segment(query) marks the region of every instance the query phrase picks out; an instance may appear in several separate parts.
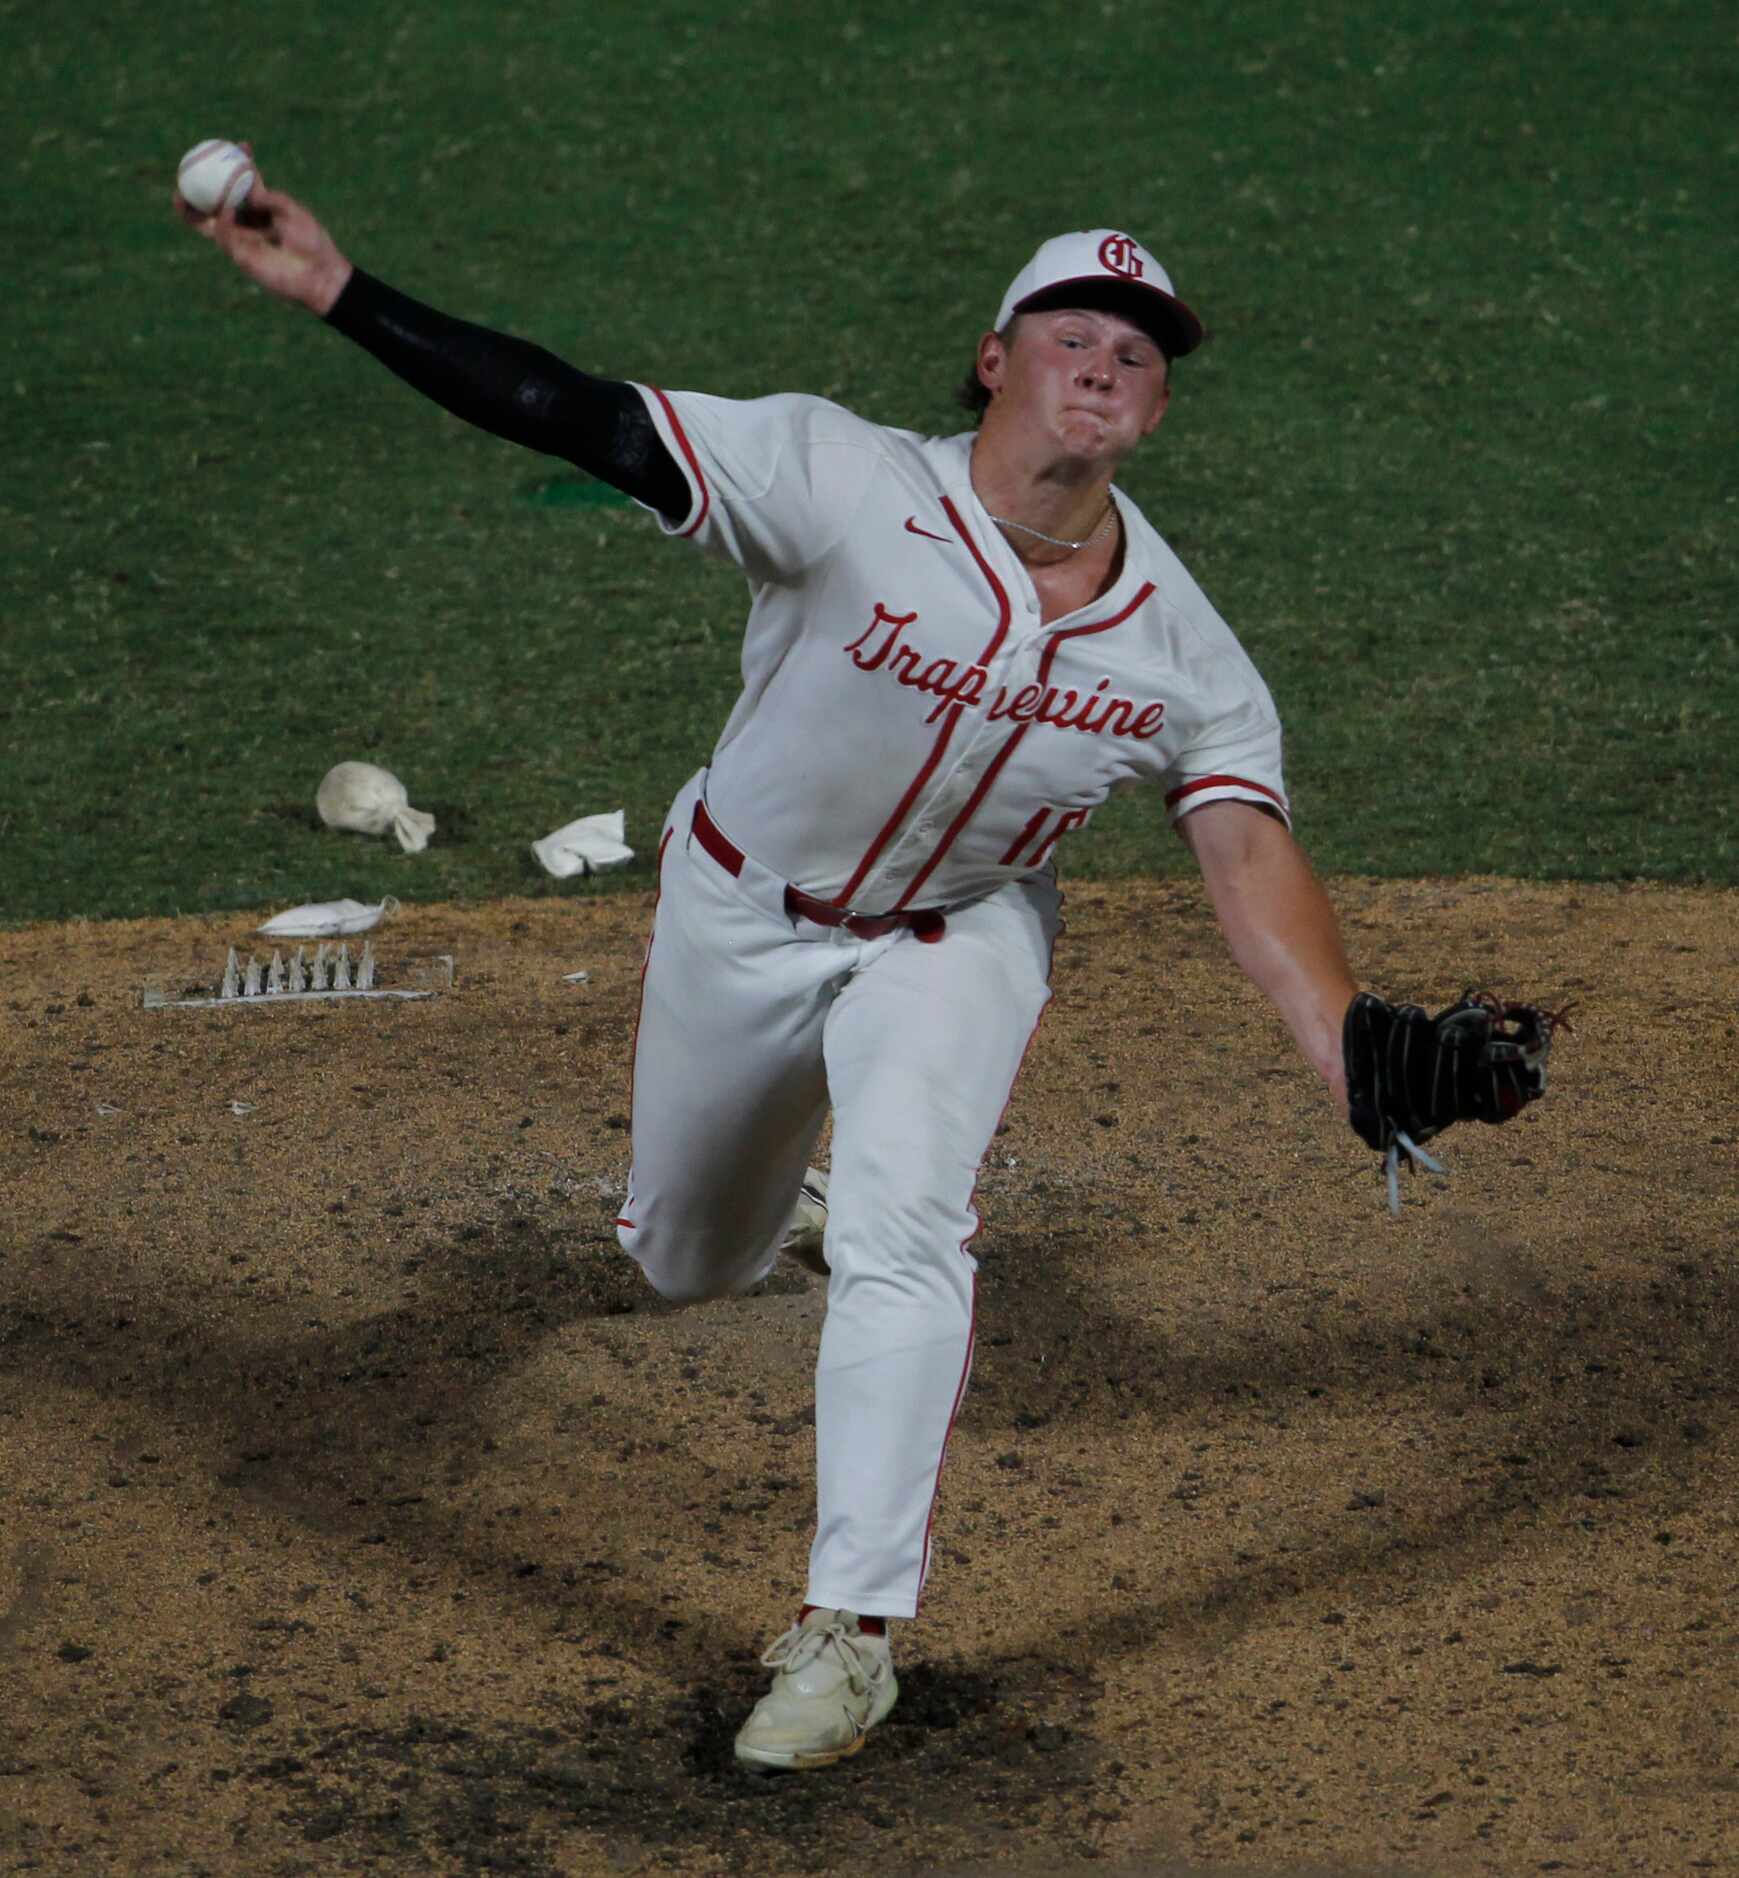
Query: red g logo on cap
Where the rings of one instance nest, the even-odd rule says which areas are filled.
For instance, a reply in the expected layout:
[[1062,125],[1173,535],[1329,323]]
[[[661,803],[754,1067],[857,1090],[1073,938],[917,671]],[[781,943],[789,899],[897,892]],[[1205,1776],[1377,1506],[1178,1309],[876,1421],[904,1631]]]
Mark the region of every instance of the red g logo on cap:
[[1101,243],[1098,252],[1099,263],[1108,271],[1130,280],[1141,279],[1144,269],[1135,240],[1125,234],[1112,234]]

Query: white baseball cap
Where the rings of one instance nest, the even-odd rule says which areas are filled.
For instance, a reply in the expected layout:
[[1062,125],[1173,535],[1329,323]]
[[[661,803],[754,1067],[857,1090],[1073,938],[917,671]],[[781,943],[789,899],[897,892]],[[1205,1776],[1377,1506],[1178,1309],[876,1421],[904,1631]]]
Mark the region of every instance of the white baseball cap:
[[1064,233],[1045,242],[1008,287],[994,325],[1000,332],[1017,313],[1067,306],[1101,307],[1122,313],[1149,333],[1171,359],[1187,354],[1201,343],[1205,333],[1199,318],[1174,294],[1171,280],[1152,254],[1128,234],[1109,228]]

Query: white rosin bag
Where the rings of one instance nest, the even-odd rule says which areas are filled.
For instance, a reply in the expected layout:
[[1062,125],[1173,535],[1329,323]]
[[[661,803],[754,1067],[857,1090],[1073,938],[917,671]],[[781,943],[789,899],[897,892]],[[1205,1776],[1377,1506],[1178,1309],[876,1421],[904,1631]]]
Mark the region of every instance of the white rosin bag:
[[409,807],[406,788],[391,772],[370,763],[350,761],[337,764],[324,776],[315,798],[318,814],[325,825],[378,836],[392,830],[404,852],[415,853],[425,849],[435,828],[435,816]]

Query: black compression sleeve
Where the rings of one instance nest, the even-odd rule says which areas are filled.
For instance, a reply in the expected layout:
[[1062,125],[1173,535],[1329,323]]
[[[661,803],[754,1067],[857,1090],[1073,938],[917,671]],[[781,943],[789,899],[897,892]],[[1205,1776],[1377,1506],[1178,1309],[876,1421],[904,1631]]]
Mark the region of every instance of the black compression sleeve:
[[639,394],[627,382],[588,375],[536,345],[441,314],[357,269],[326,316],[326,322],[367,350],[407,383],[462,419],[507,440],[566,460],[678,522],[693,504],[685,476],[660,437]]

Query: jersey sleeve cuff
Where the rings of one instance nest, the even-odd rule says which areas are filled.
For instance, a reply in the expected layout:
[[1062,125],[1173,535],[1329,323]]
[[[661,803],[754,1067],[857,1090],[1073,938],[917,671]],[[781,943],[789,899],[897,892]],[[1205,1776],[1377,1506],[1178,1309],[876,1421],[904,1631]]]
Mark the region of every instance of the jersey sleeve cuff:
[[1264,783],[1232,774],[1216,774],[1189,779],[1168,791],[1165,797],[1166,810],[1173,826],[1185,815],[1211,802],[1230,800],[1244,801],[1278,813],[1290,830],[1292,821],[1289,804],[1283,792]]
[[666,534],[685,539],[692,538],[703,529],[712,507],[712,494],[696,451],[668,394],[655,386],[637,383],[635,388],[641,395],[661,439],[680,468],[689,486],[691,501],[687,514],[677,521],[657,510],[650,510]]

